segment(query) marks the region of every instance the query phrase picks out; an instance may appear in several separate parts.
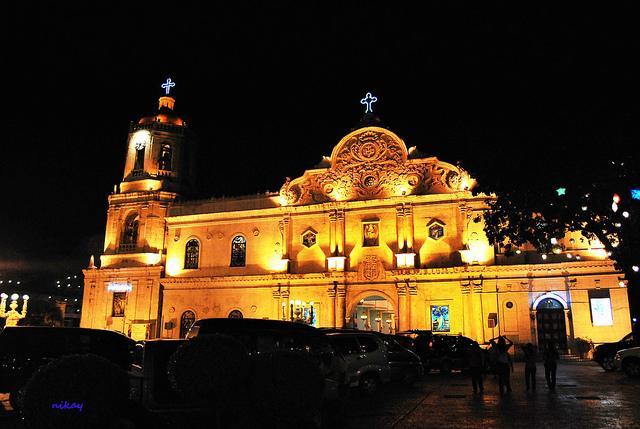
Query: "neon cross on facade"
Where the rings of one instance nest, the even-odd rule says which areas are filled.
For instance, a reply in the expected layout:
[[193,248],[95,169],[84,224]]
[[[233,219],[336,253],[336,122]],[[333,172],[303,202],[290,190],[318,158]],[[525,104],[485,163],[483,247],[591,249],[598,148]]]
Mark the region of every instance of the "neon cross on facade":
[[171,88],[175,86],[175,83],[170,79],[172,78],[167,78],[167,81],[160,86],[164,89],[165,89],[166,96],[167,95],[169,95]]
[[369,92],[368,91],[364,98],[360,100],[361,105],[366,105],[366,108],[365,113],[373,112],[372,107],[372,103],[378,102],[377,101],[377,97],[374,96]]

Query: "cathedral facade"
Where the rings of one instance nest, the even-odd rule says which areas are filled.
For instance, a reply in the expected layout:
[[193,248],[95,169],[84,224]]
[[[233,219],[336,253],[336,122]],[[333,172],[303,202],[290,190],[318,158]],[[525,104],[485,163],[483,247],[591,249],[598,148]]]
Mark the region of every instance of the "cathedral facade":
[[377,125],[364,125],[344,136],[322,163],[294,180],[287,178],[279,192],[236,198],[188,200],[181,197],[194,185],[193,157],[195,141],[184,122],[174,112],[174,98],[163,96],[157,114],[140,120],[130,128],[123,180],[110,196],[104,248],[98,269],[93,263],[86,270],[81,326],[117,330],[138,339],[183,337],[190,325],[198,318],[235,317],[289,320],[321,327],[354,327],[391,333],[412,329],[429,329],[436,333],[467,335],[481,343],[502,334],[519,343],[536,343],[549,338],[569,352],[576,337],[598,342],[618,340],[631,330],[626,285],[599,243],[589,243],[577,232],[558,240],[557,252],[543,257],[527,247],[508,257],[488,242],[483,230],[482,214],[492,196],[472,194],[475,181],[466,170],[433,157],[422,158],[392,131]]

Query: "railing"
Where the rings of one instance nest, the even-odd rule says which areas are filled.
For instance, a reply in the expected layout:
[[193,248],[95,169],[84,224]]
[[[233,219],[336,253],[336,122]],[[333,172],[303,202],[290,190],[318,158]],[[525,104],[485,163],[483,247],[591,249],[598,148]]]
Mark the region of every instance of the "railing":
[[128,253],[133,251],[136,250],[136,244],[120,244],[118,248],[118,253]]

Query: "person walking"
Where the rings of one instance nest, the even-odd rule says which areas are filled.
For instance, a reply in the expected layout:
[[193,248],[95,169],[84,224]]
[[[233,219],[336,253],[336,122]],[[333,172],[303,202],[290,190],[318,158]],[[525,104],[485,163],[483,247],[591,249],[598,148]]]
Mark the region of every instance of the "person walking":
[[537,354],[535,349],[532,343],[527,343],[523,349],[525,360],[525,373],[526,389],[528,392],[531,388],[534,392],[536,389],[536,362]]
[[557,362],[559,358],[559,354],[557,350],[553,341],[549,340],[546,344],[543,356],[545,371],[545,377],[548,387],[551,391],[555,391],[556,382],[556,378]]
[[482,394],[484,390],[483,381],[485,360],[484,357],[484,352],[475,340],[471,345],[468,356],[469,367],[472,381],[473,393],[475,394],[479,393]]
[[512,359],[508,352],[509,349],[513,343],[507,338],[503,336],[499,336],[496,344],[495,339],[490,340],[491,346],[496,347],[497,355],[498,378],[500,394],[504,394],[506,388],[507,394],[512,391],[510,383],[510,373],[514,371]]

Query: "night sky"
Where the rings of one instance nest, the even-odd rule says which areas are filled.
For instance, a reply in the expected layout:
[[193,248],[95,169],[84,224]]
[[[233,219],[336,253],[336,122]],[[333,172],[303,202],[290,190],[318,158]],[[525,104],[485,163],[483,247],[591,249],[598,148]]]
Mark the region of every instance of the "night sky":
[[591,159],[636,151],[638,137],[638,26],[632,8],[590,9],[546,7],[535,4],[513,10],[510,2],[485,4],[448,2],[371,2],[229,1],[205,8],[158,2],[129,2],[119,7],[110,2],[14,6],[3,13],[2,92],[3,105],[0,171],[3,187],[0,215],[0,279],[12,272],[76,271],[86,265],[90,254],[102,248],[108,194],[121,179],[129,123],[155,111],[161,83],[169,76],[175,81],[176,109],[199,137],[199,190],[202,197],[239,195],[278,190],[286,176],[296,177],[319,162],[358,122],[364,111],[359,101],[368,90],[379,98],[374,108],[384,124],[426,155],[461,164],[480,180],[531,181],[548,174],[588,167]]

